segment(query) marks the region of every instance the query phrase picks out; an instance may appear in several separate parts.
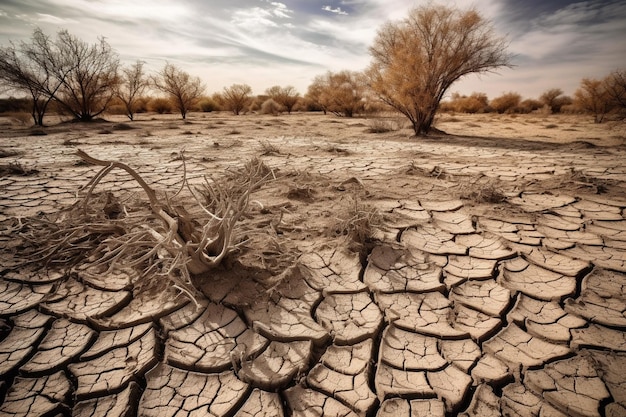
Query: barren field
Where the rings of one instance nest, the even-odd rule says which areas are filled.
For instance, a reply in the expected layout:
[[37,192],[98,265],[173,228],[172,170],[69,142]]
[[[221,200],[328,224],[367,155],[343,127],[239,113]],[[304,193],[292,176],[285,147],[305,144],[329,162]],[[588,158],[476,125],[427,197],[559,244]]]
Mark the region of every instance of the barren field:
[[[43,130],[20,127],[15,120],[0,117],[0,416],[378,416],[625,416],[626,406],[626,142],[624,125],[593,124],[588,116],[441,115],[435,127],[449,134],[415,139],[402,118],[343,118],[313,114],[232,116],[225,113],[193,113],[185,122],[173,115],[139,115],[134,123],[117,116],[92,124],[56,123]],[[268,168],[267,181],[252,193],[248,210],[240,223],[244,242],[214,271],[194,278],[201,291],[191,300],[160,273],[138,281],[138,270],[119,264],[106,271],[87,257],[76,265],[24,263],[37,253],[28,247],[34,224],[63,224],[65,214],[100,168],[83,163],[75,154],[78,148],[102,160],[121,161],[135,169],[164,198],[178,199],[185,208],[197,205],[190,190],[214,178],[224,178],[255,158]],[[112,170],[94,189],[93,205],[114,203],[115,217],[136,216],[147,204],[139,186],[122,170]]]

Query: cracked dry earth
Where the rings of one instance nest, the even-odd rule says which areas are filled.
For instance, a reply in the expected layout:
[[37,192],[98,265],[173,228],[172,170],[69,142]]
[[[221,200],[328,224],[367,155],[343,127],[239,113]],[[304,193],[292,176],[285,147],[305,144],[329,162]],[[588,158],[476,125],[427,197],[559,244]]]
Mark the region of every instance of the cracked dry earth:
[[[135,122],[132,130],[118,132],[109,128],[70,126],[50,128],[48,136],[26,137],[25,129],[6,129],[1,147],[33,172],[28,175],[7,174],[0,178],[0,219],[5,230],[16,218],[54,212],[75,201],[75,193],[97,170],[78,163],[72,152],[77,145],[96,157],[123,161],[136,168],[156,189],[174,189],[181,183],[181,163],[175,152],[185,146],[189,181],[200,182],[204,173],[216,173],[256,155],[277,172],[277,178],[253,194],[282,233],[301,254],[297,264],[270,288],[246,276],[216,276],[206,282],[197,305],[167,289],[154,295],[134,291],[132,271],[117,270],[107,275],[85,267],[69,273],[21,268],[5,257],[0,282],[0,416],[378,416],[626,416],[626,193],[626,148],[516,140],[448,137],[425,140],[406,139],[407,133],[367,134],[363,122],[310,116],[268,117],[195,116],[188,125],[176,120]],[[347,238],[326,233],[358,193],[362,203],[377,209],[383,218],[372,239],[357,252]],[[119,173],[106,178],[99,187],[130,194],[137,187]],[[255,204],[251,216],[262,214]],[[0,243],[9,244],[10,233]]]

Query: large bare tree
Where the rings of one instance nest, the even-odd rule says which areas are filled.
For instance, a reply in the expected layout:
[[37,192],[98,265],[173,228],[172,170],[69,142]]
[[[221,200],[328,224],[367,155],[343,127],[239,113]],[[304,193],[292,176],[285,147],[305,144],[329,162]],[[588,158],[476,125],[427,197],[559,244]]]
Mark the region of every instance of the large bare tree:
[[135,113],[138,101],[148,85],[148,79],[145,74],[143,68],[145,62],[138,60],[135,63],[121,70],[121,79],[116,92],[116,96],[124,103],[127,117],[132,121]]
[[501,67],[509,66],[510,58],[506,52],[507,43],[504,38],[496,36],[490,23],[476,11],[472,9],[465,11],[441,5],[428,5],[417,7],[411,10],[407,18],[397,22],[388,22],[380,29],[370,50],[373,60],[367,71],[370,86],[382,101],[403,114],[409,119],[417,136],[426,135],[430,130],[441,100],[452,84],[467,74],[489,72]]
[[193,104],[201,97],[205,90],[205,87],[199,77],[191,75],[181,69],[170,63],[166,63],[164,67],[156,76],[152,77],[154,86],[159,90],[167,94],[172,103],[179,111],[184,120],[186,116]]
[[0,83],[8,90],[28,93],[32,101],[32,115],[35,125],[43,126],[43,120],[49,104],[53,99],[64,82],[72,68],[70,62],[61,59],[49,37],[38,28],[34,32],[30,43],[22,42],[17,46],[12,43],[5,47],[0,48]]
[[[91,45],[66,31],[62,30],[58,33],[49,61],[53,65],[52,70],[56,79],[63,80],[61,87],[54,95],[54,99],[61,107],[80,121],[89,121],[105,111],[113,99],[119,80],[118,74],[119,60],[117,55],[104,38],[99,38],[98,42]],[[63,72],[67,69],[67,75]]]
[[17,48],[13,44],[0,50],[0,79],[14,89],[28,92],[33,100],[33,117],[36,124],[43,125],[43,117],[49,103],[54,100],[62,109],[81,121],[88,121],[100,114],[106,109],[114,95],[115,87],[118,82],[118,69],[119,61],[117,55],[102,37],[92,46],[64,30],[58,31],[56,39],[52,40],[39,29],[36,29],[30,43],[22,42]]

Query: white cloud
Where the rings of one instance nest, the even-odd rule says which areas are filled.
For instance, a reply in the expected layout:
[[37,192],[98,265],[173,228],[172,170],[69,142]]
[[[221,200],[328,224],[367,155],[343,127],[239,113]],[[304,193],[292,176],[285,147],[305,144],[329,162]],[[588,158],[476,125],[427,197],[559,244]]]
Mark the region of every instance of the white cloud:
[[73,9],[77,11],[81,11],[84,16],[94,16],[124,20],[148,20],[169,22],[174,21],[183,21],[192,14],[190,9],[183,4],[179,4],[164,0],[110,0],[94,2],[89,0],[50,0],[51,3],[57,6],[59,10],[64,10]]
[[61,18],[59,17],[48,14],[41,13],[37,13],[37,18],[35,19],[39,22],[41,22],[50,23],[56,25],[66,25],[72,23],[76,23],[76,21],[72,19]]
[[270,18],[274,15],[269,11],[255,6],[254,8],[237,10],[232,14],[231,22],[235,25],[251,30],[256,31],[263,27],[275,27],[279,26]]
[[274,6],[273,14],[277,17],[282,18],[291,18],[290,14],[294,12],[293,11],[287,8],[288,7],[284,4],[279,2],[272,2],[271,5]]
[[[269,2],[269,8],[261,7],[244,8],[233,11],[231,18],[231,22],[235,25],[253,31],[260,32],[264,30],[263,28],[275,28],[280,26],[276,19],[280,20],[285,19],[291,19],[291,14],[294,12],[288,8],[285,4],[278,2]],[[282,24],[282,26],[290,27],[290,26]]]
[[327,5],[322,7],[322,10],[326,11],[340,15],[347,15],[349,14],[345,11],[344,11],[339,7],[338,7],[334,9],[329,5]]

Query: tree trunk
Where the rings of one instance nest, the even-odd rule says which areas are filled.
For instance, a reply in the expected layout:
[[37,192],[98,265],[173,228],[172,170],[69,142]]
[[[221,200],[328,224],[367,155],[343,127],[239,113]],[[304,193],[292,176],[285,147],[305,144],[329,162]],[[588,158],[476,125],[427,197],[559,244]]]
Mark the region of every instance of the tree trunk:
[[428,114],[419,114],[412,122],[413,129],[416,136],[427,136],[431,129],[434,118],[437,110],[429,112]]

